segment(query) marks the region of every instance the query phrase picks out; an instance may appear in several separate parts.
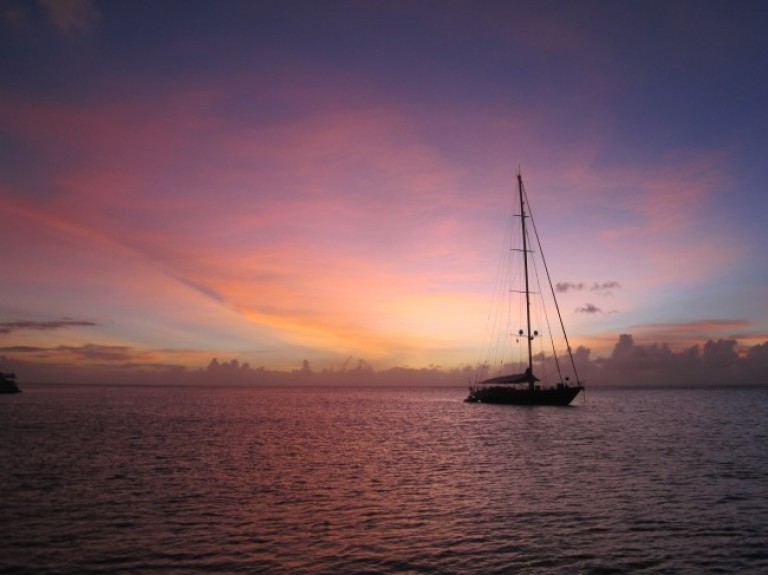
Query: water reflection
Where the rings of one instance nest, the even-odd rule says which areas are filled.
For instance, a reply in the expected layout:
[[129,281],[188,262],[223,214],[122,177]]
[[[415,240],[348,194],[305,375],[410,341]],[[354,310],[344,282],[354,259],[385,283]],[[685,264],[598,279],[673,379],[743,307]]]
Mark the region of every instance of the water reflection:
[[765,482],[768,428],[763,415],[768,398],[762,391],[590,391],[588,403],[563,408],[463,404],[464,390],[300,389],[281,390],[223,389],[47,388],[23,394],[22,402],[1,403],[3,460],[15,462],[0,473],[8,494],[1,503],[5,520],[0,528],[0,572],[21,573],[34,560],[44,569],[151,571],[172,568],[188,572],[250,570],[266,573],[453,572],[486,573],[574,571],[655,572],[730,570],[759,573],[768,561],[762,543],[768,493]]

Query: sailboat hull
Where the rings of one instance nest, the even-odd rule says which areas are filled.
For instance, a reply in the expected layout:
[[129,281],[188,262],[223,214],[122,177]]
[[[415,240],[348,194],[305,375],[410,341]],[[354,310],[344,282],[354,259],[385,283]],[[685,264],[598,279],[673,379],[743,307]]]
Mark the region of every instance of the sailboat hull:
[[470,388],[470,393],[465,402],[519,405],[541,405],[568,406],[583,388],[582,386],[569,386],[561,384],[553,388],[522,389],[506,386],[494,386],[474,387]]

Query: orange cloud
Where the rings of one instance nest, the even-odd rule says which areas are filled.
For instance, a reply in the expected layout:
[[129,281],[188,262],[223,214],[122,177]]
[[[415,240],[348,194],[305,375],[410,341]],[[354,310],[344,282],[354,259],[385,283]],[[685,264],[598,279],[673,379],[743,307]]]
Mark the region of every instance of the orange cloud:
[[[406,127],[393,113],[355,111],[322,115],[312,122],[259,133],[265,143],[249,150],[237,133],[217,141],[235,162],[244,161],[245,169],[219,169],[215,177],[191,165],[192,176],[202,174],[207,185],[236,185],[219,204],[208,186],[189,193],[183,178],[157,170],[152,158],[176,153],[193,134],[203,110],[194,105],[179,116],[178,126],[173,113],[141,117],[141,104],[83,110],[17,106],[10,125],[54,154],[64,149],[75,157],[66,174],[51,172],[48,178],[58,193],[52,209],[36,202],[4,199],[10,212],[75,242],[72,249],[82,253],[108,251],[144,271],[119,282],[137,298],[144,292],[143,285],[158,285],[151,275],[153,269],[215,303],[234,311],[279,341],[331,350],[349,350],[377,357],[399,350],[418,349],[444,338],[436,323],[435,299],[425,279],[411,270],[429,268],[430,258],[447,256],[447,245],[463,235],[454,222],[432,221],[431,207],[450,194],[454,170],[444,168],[435,153],[417,144],[410,149],[398,135]],[[366,182],[371,171],[389,174],[390,182]],[[100,283],[120,270],[101,267],[98,272]],[[379,317],[417,317],[406,326]],[[248,158],[257,163],[273,162],[267,172],[248,165]],[[415,201],[425,213],[408,209]],[[428,281],[441,282],[439,273]],[[456,281],[455,271],[445,281]]]

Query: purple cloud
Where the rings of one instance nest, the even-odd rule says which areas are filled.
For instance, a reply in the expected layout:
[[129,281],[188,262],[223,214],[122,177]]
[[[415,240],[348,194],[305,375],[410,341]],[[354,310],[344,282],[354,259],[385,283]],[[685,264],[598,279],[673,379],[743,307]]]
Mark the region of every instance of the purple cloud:
[[68,318],[63,318],[59,320],[45,321],[35,321],[27,320],[0,322],[0,334],[8,334],[15,331],[26,330],[51,330],[72,327],[91,327],[99,325],[95,322],[80,320],[75,320]]

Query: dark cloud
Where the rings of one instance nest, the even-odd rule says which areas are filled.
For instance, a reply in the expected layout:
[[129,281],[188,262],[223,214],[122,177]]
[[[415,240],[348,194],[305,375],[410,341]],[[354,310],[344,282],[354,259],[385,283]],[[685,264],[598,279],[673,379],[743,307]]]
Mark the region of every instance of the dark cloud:
[[557,282],[555,285],[556,292],[565,293],[569,291],[581,291],[585,288],[583,283]]
[[587,303],[582,307],[575,309],[576,313],[593,314],[600,314],[604,313],[602,309],[590,303]]
[[8,346],[4,347],[0,347],[0,352],[17,353],[37,353],[42,352],[49,351],[49,348],[36,347],[30,346]]
[[[17,357],[0,355],[0,371],[15,371],[23,381],[58,383],[168,384],[232,385],[359,385],[362,380],[374,385],[436,385],[457,386],[473,380],[480,366],[465,366],[454,369],[397,367],[385,370],[377,370],[365,360],[359,359],[352,368],[314,370],[306,360],[291,371],[279,371],[261,367],[254,368],[235,359],[225,360],[212,359],[206,367],[192,370],[180,365],[151,362],[151,352],[140,352],[126,346],[105,346],[88,344],[81,346],[62,346],[50,348],[37,348],[20,346],[0,348],[0,352],[17,353]],[[590,349],[580,346],[573,353],[581,380],[589,386],[688,386],[759,385],[768,381],[768,341],[746,349],[740,348],[734,339],[709,340],[705,343],[675,350],[667,343],[638,344],[630,334],[621,334],[609,356],[592,358]],[[26,352],[42,352],[35,360],[22,360],[19,356]],[[537,361],[553,363],[553,358],[537,356]]]
[[749,349],[743,354],[738,353],[736,340],[731,339],[709,340],[702,346],[694,345],[675,352],[667,343],[638,344],[630,334],[622,334],[609,358],[593,360],[587,367],[591,371],[593,382],[603,385],[684,385],[688,386],[707,385],[747,385],[762,384],[768,375],[768,342]]
[[78,346],[61,345],[50,347],[24,346],[10,346],[0,347],[0,352],[9,353],[25,353],[48,357],[56,357],[63,361],[80,360],[111,362],[121,362],[147,359],[147,353],[138,351],[128,346],[112,346],[93,344],[85,344]]
[[622,287],[620,283],[616,281],[607,281],[603,282],[593,282],[590,286],[582,282],[577,283],[569,282],[560,282],[556,283],[555,288],[557,292],[564,293],[571,291],[586,291],[606,293],[610,293],[611,290],[618,289]]
[[72,327],[91,327],[99,325],[93,321],[75,320],[68,318],[63,318],[59,320],[45,321],[35,321],[27,320],[0,322],[0,334],[8,334],[15,331],[26,330],[51,330]]
[[622,287],[620,283],[616,281],[605,281],[607,282],[600,283],[596,282],[590,287],[590,291],[607,292],[614,289],[619,289]]

